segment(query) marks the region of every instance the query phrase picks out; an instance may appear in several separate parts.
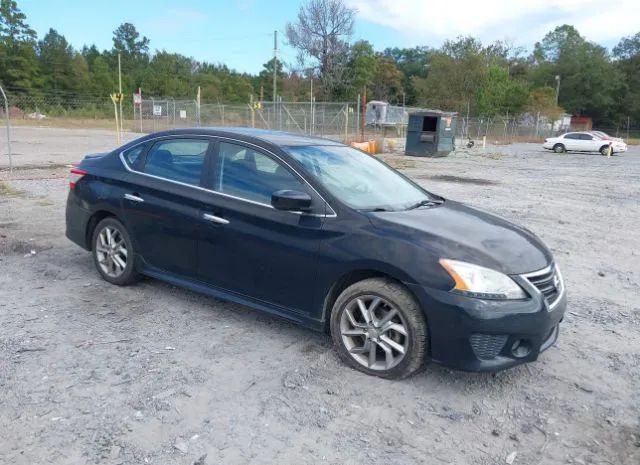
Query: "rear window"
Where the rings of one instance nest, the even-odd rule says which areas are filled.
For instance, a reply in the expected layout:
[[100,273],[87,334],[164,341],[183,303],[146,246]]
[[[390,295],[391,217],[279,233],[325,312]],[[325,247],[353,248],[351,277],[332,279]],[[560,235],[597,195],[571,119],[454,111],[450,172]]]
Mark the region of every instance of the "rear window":
[[188,184],[196,185],[200,184],[200,182],[204,161],[209,144],[207,140],[199,139],[179,139],[175,140],[167,140],[157,143],[152,147],[147,156],[144,168],[144,172],[155,176]]
[[124,152],[124,156],[127,162],[130,166],[133,166],[137,160],[138,160],[144,149],[145,146],[146,145],[142,144],[135,147]]

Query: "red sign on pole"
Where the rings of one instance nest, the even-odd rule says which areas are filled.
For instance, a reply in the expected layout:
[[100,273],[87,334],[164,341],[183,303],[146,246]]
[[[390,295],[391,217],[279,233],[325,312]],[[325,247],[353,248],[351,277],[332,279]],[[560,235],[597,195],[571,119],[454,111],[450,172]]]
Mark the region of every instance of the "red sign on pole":
[[142,98],[141,91],[139,88],[138,92],[137,92],[133,94],[133,99],[134,105],[139,106],[140,106],[142,102]]

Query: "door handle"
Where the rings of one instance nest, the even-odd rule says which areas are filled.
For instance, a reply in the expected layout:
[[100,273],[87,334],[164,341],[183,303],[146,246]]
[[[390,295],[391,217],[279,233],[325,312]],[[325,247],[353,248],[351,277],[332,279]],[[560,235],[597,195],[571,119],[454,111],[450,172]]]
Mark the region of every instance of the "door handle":
[[230,223],[229,221],[225,219],[211,214],[206,213],[202,215],[204,219],[211,222],[223,225],[226,225]]
[[130,194],[125,194],[124,197],[125,199],[136,202],[144,202],[144,199],[136,195]]

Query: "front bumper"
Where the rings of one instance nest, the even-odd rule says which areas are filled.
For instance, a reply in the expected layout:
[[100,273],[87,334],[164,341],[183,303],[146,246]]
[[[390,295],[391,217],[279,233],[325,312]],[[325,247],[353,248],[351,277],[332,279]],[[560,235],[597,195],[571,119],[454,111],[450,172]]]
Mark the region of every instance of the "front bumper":
[[431,361],[451,368],[469,371],[498,371],[528,362],[535,361],[542,352],[550,347],[556,342],[559,332],[559,324],[563,319],[566,307],[566,292],[564,287],[551,308],[541,294],[532,293],[532,298],[520,301],[503,301],[478,299],[439,290],[428,289],[418,285],[408,285],[418,298],[426,314],[429,328]]

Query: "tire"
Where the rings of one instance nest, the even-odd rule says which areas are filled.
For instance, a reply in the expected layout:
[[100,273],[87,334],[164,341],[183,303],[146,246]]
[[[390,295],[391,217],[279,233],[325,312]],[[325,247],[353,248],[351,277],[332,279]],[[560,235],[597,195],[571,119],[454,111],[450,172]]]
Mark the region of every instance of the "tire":
[[[608,145],[605,145],[601,147],[599,151],[600,151],[601,155],[606,156],[608,155],[609,147]],[[611,153],[613,154],[613,149]]]
[[556,153],[562,153],[566,152],[566,149],[564,145],[562,144],[555,144],[553,147],[553,151]]
[[[389,379],[401,379],[410,376],[423,368],[426,362],[428,346],[428,329],[425,315],[411,294],[400,283],[384,278],[369,278],[351,285],[342,292],[333,306],[330,323],[331,334],[337,353],[346,364],[357,370],[367,374]],[[368,312],[362,312],[360,302]]]
[[[92,254],[96,268],[103,279],[111,284],[123,286],[131,284],[137,281],[140,277],[135,268],[134,258],[135,254],[131,239],[124,225],[115,218],[109,217],[100,221],[96,226],[92,235]],[[109,242],[109,237],[113,239],[113,243]]]

